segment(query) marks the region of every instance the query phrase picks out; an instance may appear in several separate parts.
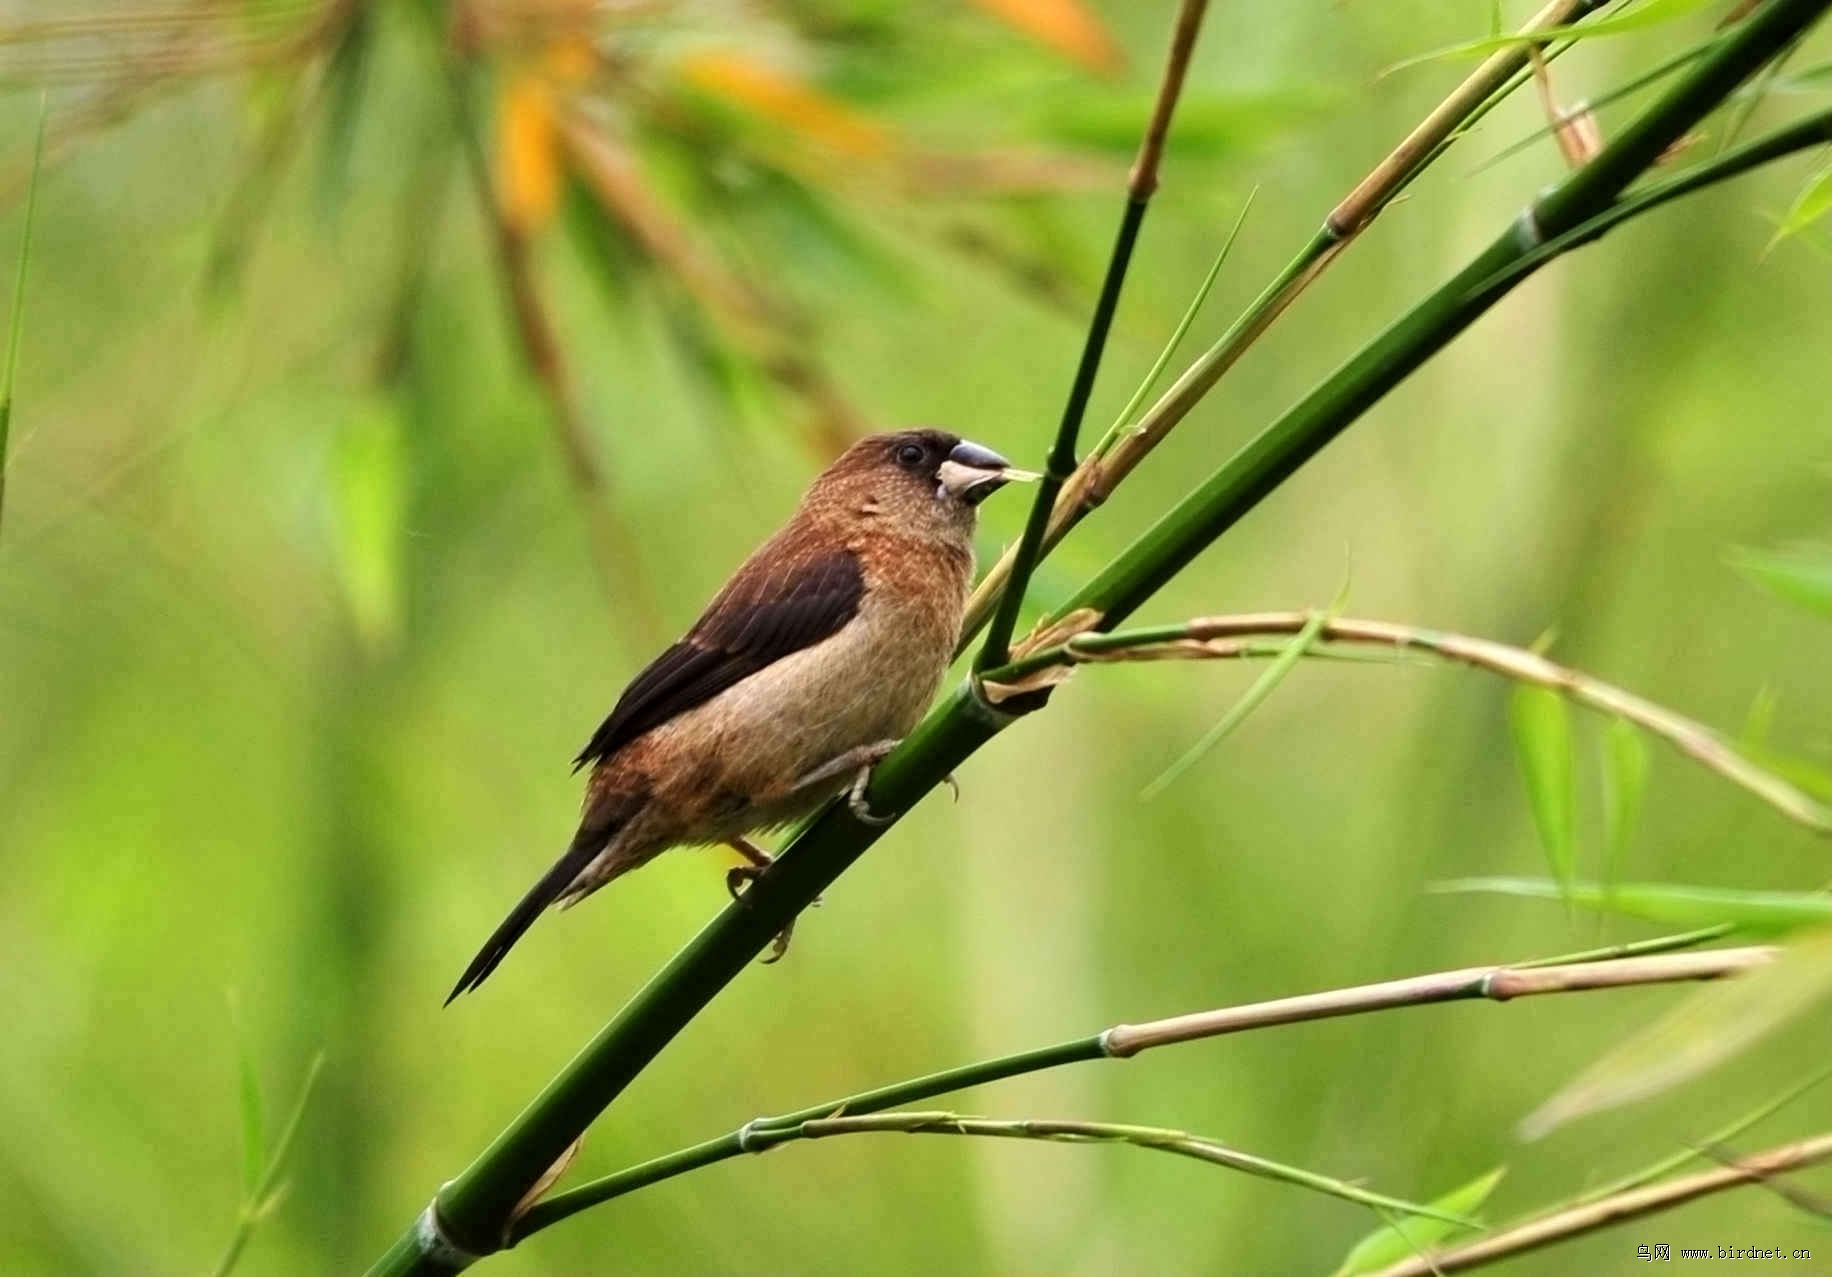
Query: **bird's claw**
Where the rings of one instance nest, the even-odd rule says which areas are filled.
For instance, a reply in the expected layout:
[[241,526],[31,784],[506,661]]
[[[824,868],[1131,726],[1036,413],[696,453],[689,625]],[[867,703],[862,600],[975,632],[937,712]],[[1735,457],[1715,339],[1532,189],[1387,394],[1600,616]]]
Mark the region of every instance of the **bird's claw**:
[[[765,857],[764,862],[733,866],[728,869],[726,875],[726,887],[733,900],[741,901],[749,885],[761,877],[775,861],[766,854],[758,852]],[[788,950],[795,925],[794,918],[774,938],[768,955],[760,959],[761,965],[772,965],[781,959]],[[822,897],[817,896],[809,904],[815,908],[823,904]]]
[[763,871],[761,867],[749,865],[738,865],[728,869],[726,875],[726,887],[733,901],[741,900],[745,888],[759,877]]
[[[863,824],[874,827],[882,827],[891,824],[896,817],[892,815],[881,815],[871,810],[866,794],[874,765],[868,765],[861,768],[848,792],[847,803],[854,818]],[[961,791],[958,782],[952,773],[948,773],[941,779],[951,792],[954,801],[959,803]]]
[[872,827],[882,827],[890,825],[896,819],[895,815],[881,815],[872,811],[866,797],[866,793],[874,766],[869,764],[860,768],[847,796],[848,807],[855,819],[865,825]]

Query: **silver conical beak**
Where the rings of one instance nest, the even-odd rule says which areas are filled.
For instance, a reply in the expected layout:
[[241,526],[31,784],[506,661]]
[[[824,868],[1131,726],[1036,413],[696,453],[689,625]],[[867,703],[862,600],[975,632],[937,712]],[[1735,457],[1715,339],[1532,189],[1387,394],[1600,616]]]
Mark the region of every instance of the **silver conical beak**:
[[1036,480],[1041,477],[1035,473],[1014,468],[999,454],[981,445],[963,440],[952,449],[948,458],[942,462],[937,471],[939,483],[937,495],[953,497],[975,506],[1007,482]]

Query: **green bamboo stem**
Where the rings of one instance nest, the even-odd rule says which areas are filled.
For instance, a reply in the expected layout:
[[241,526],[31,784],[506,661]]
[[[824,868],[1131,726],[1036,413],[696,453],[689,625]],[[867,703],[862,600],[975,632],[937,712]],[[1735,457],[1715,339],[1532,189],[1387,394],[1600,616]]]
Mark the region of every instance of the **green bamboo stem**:
[[[1135,424],[1120,423],[1103,437],[1057,492],[1035,556],[1045,555],[1158,445],[1355,238],[1463,132],[1524,82],[1528,47],[1520,44],[1492,54],[1344,196],[1325,218],[1319,229],[1223,334]],[[969,603],[963,627],[962,648],[1011,593],[1008,583],[1023,544],[999,559],[982,579]],[[1577,21],[1615,0],[1553,0],[1521,28],[1526,33]],[[1570,46],[1568,42],[1547,52],[1549,59]]]
[[583,1210],[678,1175],[781,1143],[781,1133],[799,1131],[808,1122],[844,1114],[861,1115],[875,1113],[1019,1075],[1104,1057],[1103,1034],[1098,1033],[1056,1045],[983,1061],[818,1104],[785,1115],[757,1118],[720,1137],[641,1163],[540,1201],[515,1222],[510,1234],[510,1245]]
[[[1832,6],[1832,0],[1769,0],[1598,156],[1536,204],[1520,225],[1539,234],[1511,232],[1333,376],[1168,516],[1082,593],[1081,601],[1105,614],[1101,624],[1111,626],[1135,609],[1291,472],[1507,291],[1493,289],[1471,302],[1463,294],[1608,205],[1629,181],[1766,60]],[[727,907],[639,993],[396,1242],[370,1271],[375,1276],[457,1272],[472,1258],[499,1248],[507,1222],[521,1198],[639,1073],[776,934],[884,833],[885,826],[863,826],[837,803],[810,824],[742,900]],[[875,771],[867,799],[876,812],[902,813],[1015,717],[988,703],[971,683],[946,698]]]
[[985,643],[975,661],[976,668],[1004,664],[1032,573],[1041,554],[1045,532],[1059,491],[1076,469],[1078,432],[1092,391],[1137,237],[1157,182],[1157,174],[1168,132],[1208,0],[1182,0],[1166,65],[1154,107],[1129,178],[1126,205],[1065,408],[1018,546],[1013,553],[1010,579],[997,602]]
[[747,1153],[759,1153],[794,1139],[811,1137],[806,1124],[839,1116],[864,1116],[1027,1073],[1102,1058],[1124,1059],[1154,1048],[1281,1025],[1443,1002],[1480,999],[1507,1001],[1517,997],[1721,977],[1767,961],[1769,950],[1759,947],[1718,951],[1653,962],[1723,933],[1714,927],[1547,959],[1442,972],[1108,1028],[1099,1033],[1039,1049],[999,1057],[821,1103],[785,1115],[755,1119],[722,1136],[655,1158],[542,1200],[512,1224],[507,1244],[512,1244],[584,1210],[658,1182]]
[[1607,210],[1628,185],[1747,78],[1823,14],[1828,0],[1770,0],[1724,38],[1598,155],[1532,203],[1510,227],[1466,267],[1326,379],[1161,520],[1075,597],[1069,608],[1091,608],[1102,614],[1102,629],[1120,622],[1373,404],[1487,310],[1526,275],[1509,271],[1547,244]]

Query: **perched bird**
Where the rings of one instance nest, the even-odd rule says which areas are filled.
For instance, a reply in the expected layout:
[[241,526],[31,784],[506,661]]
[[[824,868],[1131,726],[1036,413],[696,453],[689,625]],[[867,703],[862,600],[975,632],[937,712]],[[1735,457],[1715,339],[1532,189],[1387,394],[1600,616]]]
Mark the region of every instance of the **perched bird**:
[[789,522],[745,561],[687,633],[635,677],[574,763],[592,766],[579,827],[567,851],[533,886],[481,948],[446,1001],[478,986],[549,904],[571,904],[675,845],[729,843],[752,862],[727,878],[731,891],[769,865],[770,857],[745,838],[749,832],[784,825],[850,785],[855,811],[869,820],[861,798],[870,768],[919,720],[940,684],[955,647],[973,574],[972,537],[980,501],[1011,479],[1036,477],[1013,469],[995,452],[940,430],[924,429],[867,436],[850,447],[814,480]]

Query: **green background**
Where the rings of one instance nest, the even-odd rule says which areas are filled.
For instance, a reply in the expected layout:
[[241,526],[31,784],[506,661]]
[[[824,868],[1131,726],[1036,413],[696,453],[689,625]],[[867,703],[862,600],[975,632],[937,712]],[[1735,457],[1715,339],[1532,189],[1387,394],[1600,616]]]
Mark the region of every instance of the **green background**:
[[[315,1050],[327,1063],[295,1151],[288,1194],[242,1259],[245,1273],[355,1272],[723,902],[724,852],[682,851],[535,929],[479,994],[439,1007],[464,960],[571,834],[579,786],[565,765],[655,644],[601,585],[540,391],[519,367],[483,225],[456,161],[433,214],[401,207],[420,156],[451,124],[437,74],[407,16],[384,7],[345,184],[327,197],[310,156],[286,169],[234,288],[200,285],[223,207],[251,149],[250,87],[235,76],[193,82],[51,156],[41,189],[0,553],[0,1270],[33,1274],[206,1271],[231,1231],[239,1197],[238,1051],[256,1060],[274,1127]],[[962,801],[932,795],[804,918],[788,960],[741,976],[589,1134],[571,1182],[827,1096],[1153,1016],[1652,934],[1537,902],[1427,894],[1444,877],[1544,872],[1508,738],[1505,685],[1474,672],[1310,664],[1165,796],[1138,793],[1226,709],[1255,671],[1222,665],[1091,669],[961,770]],[[1763,688],[1779,697],[1772,735],[1802,757],[1832,761],[1829,625],[1765,596],[1725,563],[1726,550],[1826,535],[1832,523],[1832,268],[1810,241],[1763,249],[1813,160],[1798,159],[1638,222],[1544,272],[1401,388],[1182,576],[1140,619],[1325,604],[1352,569],[1349,612],[1527,642],[1556,626],[1558,658],[1733,731]],[[1502,1215],[1629,1171],[1759,1103],[1827,1057],[1832,1032],[1814,1015],[1683,1089],[1519,1145],[1517,1120],[1684,990],[1641,990],[1415,1010],[1263,1032],[1010,1081],[949,1102],[962,1111],[1171,1125],[1407,1197],[1430,1197],[1506,1161]],[[1136,1273],[1329,1271],[1373,1220],[1352,1205],[1138,1150],[862,1135],[729,1162],[600,1208],[489,1262],[492,1273]],[[1464,73],[1459,62],[1376,76],[1406,54],[1483,32],[1487,5],[1215,4],[1191,80],[1192,140],[1169,154],[1090,416],[1104,426],[1150,364],[1251,188],[1258,199],[1187,353],[1212,340],[1363,172]],[[757,263],[819,316],[818,349],[874,423],[940,423],[1034,465],[1055,424],[1120,198],[1111,188],[1034,202],[1073,302],[1052,307],[904,229],[882,204],[848,208],[865,256],[813,243]],[[665,628],[683,628],[746,550],[778,524],[818,465],[783,398],[722,395],[673,342],[650,294],[615,305],[557,227],[536,254],[615,493]],[[1479,175],[1474,165],[1539,122],[1523,93],[1396,205],[1046,567],[1038,592],[1060,598],[1312,382],[1484,244],[1562,164],[1549,144]],[[912,54],[859,100],[934,146],[1057,141],[1070,104],[1140,120],[1173,6],[1105,4],[1131,70],[1102,82],[963,7],[936,18],[935,46],[973,51],[961,67]],[[1626,878],[1803,890],[1826,879],[1826,845],[1658,746]],[[1628,1271],[1638,1243],[1810,1246],[1832,1262],[1832,1232],[1768,1193],[1747,1189],[1502,1266],[1509,1274]],[[1594,95],[1707,31],[1710,16],[1579,52],[1556,66],[1563,98]],[[406,374],[385,390],[372,377],[404,244],[428,247]],[[36,93],[4,98],[2,257],[17,243]],[[1580,863],[1594,872],[1602,838],[1596,720],[1580,721]],[[1743,1138],[1749,1150],[1819,1129],[1832,1114],[1825,1092]],[[986,507],[983,552],[1016,537],[1025,497],[1008,493]]]

